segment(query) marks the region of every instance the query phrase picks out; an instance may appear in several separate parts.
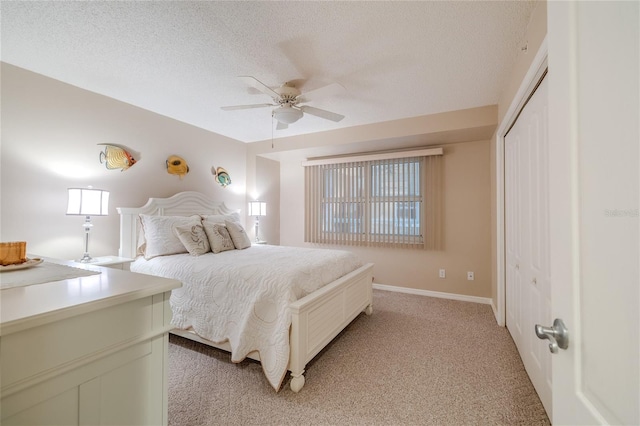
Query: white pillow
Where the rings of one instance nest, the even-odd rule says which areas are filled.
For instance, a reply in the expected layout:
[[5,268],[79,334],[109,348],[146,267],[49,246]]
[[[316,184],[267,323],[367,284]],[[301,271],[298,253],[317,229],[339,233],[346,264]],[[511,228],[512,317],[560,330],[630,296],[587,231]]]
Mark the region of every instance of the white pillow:
[[251,246],[251,242],[243,227],[239,223],[235,222],[225,221],[225,224],[230,235],[234,245],[236,249],[243,249],[247,248]]
[[205,222],[203,225],[211,247],[211,251],[214,253],[219,253],[224,251],[236,249],[235,248],[234,244],[225,225],[217,223],[209,223]]
[[141,214],[140,217],[146,243],[144,250],[144,256],[147,260],[158,256],[185,253],[188,251],[173,230],[173,226],[193,226],[200,223],[200,216],[195,215],[190,217],[178,216],[154,216]]
[[173,226],[173,229],[181,242],[191,255],[198,256],[207,253],[211,250],[208,238],[201,223],[194,225]]
[[239,213],[235,212],[230,214],[224,215],[220,214],[216,215],[201,215],[203,223],[217,223],[224,224],[226,220],[239,223],[240,219]]

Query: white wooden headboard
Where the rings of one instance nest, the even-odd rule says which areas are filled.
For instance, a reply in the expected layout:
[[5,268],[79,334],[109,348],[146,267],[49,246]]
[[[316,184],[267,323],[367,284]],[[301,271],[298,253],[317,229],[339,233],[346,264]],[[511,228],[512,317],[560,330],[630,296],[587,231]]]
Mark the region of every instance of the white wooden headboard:
[[223,202],[213,201],[201,193],[193,191],[185,191],[174,195],[168,198],[150,198],[144,206],[136,208],[119,207],[117,210],[120,215],[120,238],[119,257],[135,258],[137,250],[137,239],[139,232],[140,223],[138,215],[142,214],[164,216],[187,216],[197,214],[207,215],[216,214],[229,214],[241,211],[229,209]]

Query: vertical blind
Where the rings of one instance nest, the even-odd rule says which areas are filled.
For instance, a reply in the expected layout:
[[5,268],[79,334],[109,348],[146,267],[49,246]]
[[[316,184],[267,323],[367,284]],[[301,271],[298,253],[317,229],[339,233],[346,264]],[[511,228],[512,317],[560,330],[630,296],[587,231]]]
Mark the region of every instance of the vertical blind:
[[400,247],[439,249],[441,238],[440,219],[441,193],[441,155],[405,157],[309,165],[305,169],[305,242],[346,245]]

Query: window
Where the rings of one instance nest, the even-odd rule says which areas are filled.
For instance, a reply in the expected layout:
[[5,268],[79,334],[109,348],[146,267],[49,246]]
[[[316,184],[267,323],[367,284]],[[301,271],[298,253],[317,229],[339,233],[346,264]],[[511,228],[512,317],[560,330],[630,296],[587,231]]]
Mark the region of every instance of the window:
[[440,234],[438,220],[440,155],[431,155],[322,164],[308,164],[305,175],[306,183],[306,217],[305,242],[354,245],[437,248]]

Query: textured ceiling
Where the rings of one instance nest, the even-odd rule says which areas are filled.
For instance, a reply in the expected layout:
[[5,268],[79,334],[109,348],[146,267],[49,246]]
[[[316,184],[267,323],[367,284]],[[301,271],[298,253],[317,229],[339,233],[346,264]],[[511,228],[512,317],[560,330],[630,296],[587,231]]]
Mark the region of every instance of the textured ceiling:
[[[2,61],[246,142],[276,138],[487,105],[496,103],[519,50],[535,3],[528,1],[414,2],[206,2],[177,1],[131,2],[15,2],[1,1],[1,57]],[[245,86],[236,76],[251,75],[272,88],[294,79],[305,92],[337,81],[347,90],[315,96],[309,105],[347,116],[338,123],[307,115],[286,130],[275,130],[269,108],[222,112],[221,106],[270,102],[269,97]]]

